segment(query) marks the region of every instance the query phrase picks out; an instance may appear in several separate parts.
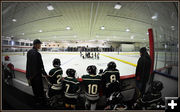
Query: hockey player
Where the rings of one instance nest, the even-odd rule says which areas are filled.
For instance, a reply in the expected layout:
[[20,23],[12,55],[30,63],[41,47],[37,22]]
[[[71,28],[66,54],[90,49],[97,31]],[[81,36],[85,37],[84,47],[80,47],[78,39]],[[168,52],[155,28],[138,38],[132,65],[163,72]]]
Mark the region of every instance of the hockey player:
[[102,80],[103,90],[104,92],[102,93],[106,93],[106,98],[108,98],[111,94],[112,93],[116,91],[118,91],[120,84],[120,75],[119,70],[116,69],[116,65],[115,62],[109,62],[107,66],[107,68],[102,75]]
[[94,56],[96,60],[96,51],[94,55]]
[[4,81],[8,84],[9,84],[9,80],[15,77],[14,74],[14,66],[10,61],[10,57],[9,56],[5,56],[4,58],[3,67]]
[[88,109],[90,108],[90,110],[94,110],[96,109],[96,105],[99,98],[99,91],[101,79],[101,76],[100,75],[96,75],[97,70],[96,66],[92,65],[91,65],[87,67],[87,73],[88,71],[89,75],[84,75],[82,76],[83,82],[84,87],[85,85],[85,97],[86,99],[85,104],[85,108]]
[[79,83],[77,79],[76,80],[75,75],[76,71],[73,69],[67,69],[66,73],[67,75],[68,76],[64,78],[63,83],[63,88],[65,99],[64,97],[65,107],[67,109],[76,109],[76,106],[78,95],[80,91]]
[[61,94],[62,86],[62,77],[63,71],[61,67],[60,66],[61,64],[60,59],[56,58],[53,60],[53,64],[54,68],[49,71],[48,80],[49,81],[51,85],[49,89],[49,94],[47,95],[51,98],[53,96]]
[[99,59],[99,51],[97,54],[97,59]]

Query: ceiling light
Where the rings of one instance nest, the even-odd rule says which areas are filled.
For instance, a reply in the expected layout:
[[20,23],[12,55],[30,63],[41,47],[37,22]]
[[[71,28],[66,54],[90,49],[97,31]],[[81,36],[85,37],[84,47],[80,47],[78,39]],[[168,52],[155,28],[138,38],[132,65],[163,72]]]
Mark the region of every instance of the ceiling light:
[[156,14],[155,12],[154,16],[150,17],[154,20],[157,20],[158,16],[157,12]]
[[123,6],[119,3],[117,3],[116,5],[115,3],[114,9],[119,9]]
[[103,26],[99,29],[104,30],[106,28]]
[[149,35],[148,31],[146,34]]
[[68,30],[72,29],[68,26],[65,28]]
[[145,38],[144,40],[146,40]]
[[16,19],[12,19],[13,23],[14,22],[18,21]]
[[174,30],[175,30],[175,26],[171,26],[171,29]]
[[39,30],[39,32],[44,32],[41,30]]
[[131,39],[134,39],[134,36],[131,36]]
[[47,8],[50,12],[51,11],[55,9],[54,8],[52,5],[48,5]]
[[21,34],[24,35],[24,33]]
[[127,29],[126,28],[126,32],[129,32],[131,30]]

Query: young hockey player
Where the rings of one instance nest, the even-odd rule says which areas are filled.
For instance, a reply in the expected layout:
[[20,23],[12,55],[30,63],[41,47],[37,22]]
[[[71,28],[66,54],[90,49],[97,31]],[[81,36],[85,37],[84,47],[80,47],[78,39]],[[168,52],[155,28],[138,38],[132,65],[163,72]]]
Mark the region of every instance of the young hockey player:
[[96,60],[96,51],[94,55],[94,56]]
[[56,58],[53,60],[53,64],[54,68],[50,70],[48,77],[48,79],[51,84],[51,86],[50,86],[48,95],[51,99],[52,96],[59,95],[61,93],[62,89],[62,77],[63,71],[61,67],[60,66],[61,64],[60,59]]
[[111,94],[112,93],[115,91],[119,91],[116,89],[119,89],[120,79],[120,74],[118,70],[117,71],[115,62],[109,62],[107,66],[107,68],[102,75],[102,80],[103,90],[106,95],[106,98],[108,98]]
[[99,91],[101,79],[101,76],[97,75],[96,74],[97,70],[96,66],[92,65],[91,65],[87,67],[87,73],[88,71],[89,75],[84,75],[82,76],[83,82],[84,87],[85,85],[85,97],[86,99],[85,104],[85,108],[88,109],[90,108],[90,110],[94,110],[96,109],[96,105],[99,98]]
[[4,81],[8,84],[9,84],[9,80],[15,77],[14,74],[14,66],[10,61],[10,57],[9,56],[5,56],[4,58],[3,67],[3,73],[4,77],[3,75]]
[[97,59],[99,59],[99,51],[97,54]]
[[67,75],[68,76],[64,78],[63,83],[63,88],[65,99],[64,97],[65,107],[67,109],[76,109],[76,106],[78,95],[80,91],[79,83],[77,79],[76,80],[75,75],[76,71],[73,69],[67,69],[66,73]]

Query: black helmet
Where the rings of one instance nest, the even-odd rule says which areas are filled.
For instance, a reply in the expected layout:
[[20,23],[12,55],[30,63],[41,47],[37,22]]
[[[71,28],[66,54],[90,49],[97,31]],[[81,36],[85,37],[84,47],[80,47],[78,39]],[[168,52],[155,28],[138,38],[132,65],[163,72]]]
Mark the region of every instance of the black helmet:
[[70,77],[75,77],[76,70],[72,69],[67,69],[66,72],[67,76]]
[[163,88],[163,86],[162,82],[158,81],[153,81],[151,85],[152,89],[152,91],[160,92]]
[[95,65],[91,65],[86,68],[88,69],[86,69],[89,74],[96,75],[97,69]]
[[138,51],[143,54],[146,52],[147,52],[147,51],[146,47],[143,47]]
[[42,43],[39,39],[35,39],[33,42],[33,45],[39,44],[43,44]]
[[99,72],[99,74],[102,74],[103,73],[103,69],[100,69]]
[[116,67],[116,63],[112,61],[110,62],[109,62],[107,66],[108,66],[108,69],[115,69]]
[[60,59],[56,58],[53,60],[53,66],[55,67],[59,67],[61,64]]

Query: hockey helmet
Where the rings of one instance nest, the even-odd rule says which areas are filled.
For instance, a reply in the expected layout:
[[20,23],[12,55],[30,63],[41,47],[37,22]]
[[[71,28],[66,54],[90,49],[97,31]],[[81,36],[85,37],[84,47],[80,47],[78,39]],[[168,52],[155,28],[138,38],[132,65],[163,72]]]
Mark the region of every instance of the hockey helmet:
[[88,69],[86,69],[89,74],[96,75],[97,69],[95,65],[91,65],[86,68]]
[[110,62],[109,62],[107,66],[108,66],[108,69],[115,69],[116,67],[116,63],[112,61]]
[[153,81],[151,85],[153,91],[159,92],[163,89],[163,85],[162,82],[158,81]]
[[9,61],[10,57],[8,56],[6,56],[4,57],[5,61]]
[[72,69],[67,69],[66,72],[67,76],[70,77],[75,77],[76,70]]
[[53,60],[53,65],[54,67],[58,67],[62,64],[61,63],[60,59],[56,58]]

